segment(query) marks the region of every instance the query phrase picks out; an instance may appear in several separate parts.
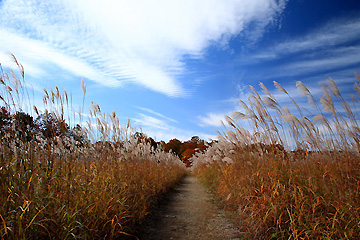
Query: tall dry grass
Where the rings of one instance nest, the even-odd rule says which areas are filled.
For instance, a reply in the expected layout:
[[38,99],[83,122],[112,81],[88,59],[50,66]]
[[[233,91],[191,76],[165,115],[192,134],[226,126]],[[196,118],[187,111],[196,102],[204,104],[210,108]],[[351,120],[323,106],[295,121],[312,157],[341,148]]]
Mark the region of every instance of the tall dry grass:
[[[310,108],[306,109],[300,104],[279,84],[274,82],[276,88],[288,97],[292,105],[284,108],[264,85],[260,84],[265,94],[260,94],[253,87],[247,103],[240,100],[244,113],[236,112],[230,117],[225,117],[230,128],[222,132],[218,143],[212,146],[203,154],[199,154],[192,159],[194,171],[198,178],[212,190],[220,204],[227,210],[230,217],[236,222],[246,238],[253,239],[360,239],[360,184],[359,129],[357,108],[360,97],[359,76],[356,75],[357,80],[354,85],[355,94],[351,95],[352,103],[346,101],[333,80],[329,78],[323,88],[323,94],[319,101],[311,93],[302,82],[297,82],[297,88],[307,97]],[[242,127],[240,119],[246,119],[252,129]]]
[[[86,89],[85,82],[81,84],[84,95],[82,107],[79,112],[74,111],[72,97],[57,87],[53,90],[44,89],[43,106],[32,106],[25,81],[24,69],[13,55],[15,63],[19,66],[20,78],[12,70],[6,71],[1,68],[0,99],[1,103],[0,164],[0,239],[120,239],[131,236],[159,196],[167,191],[185,175],[185,167],[176,156],[154,148],[143,138],[137,137],[129,122],[122,127],[115,112],[108,115],[102,112],[97,104],[92,104],[86,124],[75,126],[84,122],[84,105]],[[31,111],[42,119],[41,124],[36,127],[30,124],[19,125],[31,117]]]

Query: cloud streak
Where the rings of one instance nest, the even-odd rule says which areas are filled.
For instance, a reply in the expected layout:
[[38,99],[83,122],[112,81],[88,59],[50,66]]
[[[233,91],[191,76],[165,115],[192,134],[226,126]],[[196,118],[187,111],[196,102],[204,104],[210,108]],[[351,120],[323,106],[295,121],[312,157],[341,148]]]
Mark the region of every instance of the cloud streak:
[[349,74],[352,74],[355,66],[359,65],[360,44],[359,40],[360,32],[360,16],[351,18],[338,18],[328,22],[324,25],[296,38],[288,39],[279,42],[247,56],[238,58],[243,66],[260,66],[263,71],[254,73],[250,78],[254,80],[265,81],[269,79],[296,77],[302,79],[306,82],[309,75],[313,78],[317,76],[322,78],[317,81],[324,80],[323,77],[328,77],[330,72],[335,79],[337,76],[337,72],[347,69]]
[[0,52],[12,52],[18,56],[30,74],[46,74],[40,65],[45,63],[60,67],[73,75],[86,77],[91,80],[104,85],[114,87],[131,82],[174,98],[186,94],[186,89],[176,78],[186,70],[185,63],[185,56],[200,58],[208,46],[215,43],[227,43],[230,37],[239,33],[250,23],[257,23],[257,28],[261,32],[266,25],[272,21],[285,6],[285,1],[268,0],[228,1],[207,0],[191,1],[169,1],[165,0],[151,1],[122,1],[108,0],[100,1],[78,0],[74,1],[66,0],[43,1],[29,0],[6,0],[0,4]]
[[149,127],[159,129],[166,130],[170,129],[170,127],[166,122],[166,121],[144,114],[140,113],[138,113],[138,118],[134,118],[135,123],[140,125],[143,127]]
[[141,107],[135,107],[149,114],[137,113],[137,117],[133,118],[135,124],[141,125],[141,129],[149,136],[156,136],[157,140],[161,139],[162,140],[168,141],[176,136],[177,139],[184,141],[191,139],[192,136],[198,136],[206,140],[213,139],[217,139],[216,135],[207,134],[202,132],[186,130],[177,128],[176,126],[172,125],[172,123],[177,123],[177,121],[173,119],[156,112],[150,109]]
[[165,115],[159,113],[147,108],[135,106],[137,108],[141,110],[149,113],[162,118],[166,120],[172,122],[177,123],[179,122],[175,120],[166,116],[163,116]]
[[323,26],[303,36],[298,37],[294,39],[289,39],[285,41],[281,42],[274,46],[272,46],[261,53],[256,54],[251,58],[259,60],[270,60],[278,58],[284,56],[293,54],[306,53],[313,51],[317,51],[330,50],[336,46],[340,46],[359,39],[360,27],[360,17],[349,19],[342,18],[333,20],[329,22]]
[[197,117],[199,121],[198,125],[202,127],[210,126],[215,127],[219,127],[223,126],[223,123],[226,123],[225,119],[225,115],[229,115],[229,113],[217,113],[209,112],[211,113],[207,113],[206,116],[199,116]]

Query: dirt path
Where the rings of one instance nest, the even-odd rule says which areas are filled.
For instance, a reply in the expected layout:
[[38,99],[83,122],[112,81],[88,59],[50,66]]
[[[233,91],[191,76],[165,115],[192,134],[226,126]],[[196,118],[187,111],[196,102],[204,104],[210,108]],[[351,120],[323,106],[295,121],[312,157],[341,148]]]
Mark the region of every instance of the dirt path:
[[144,232],[140,238],[142,240],[163,240],[167,239],[184,240],[193,240],[198,239],[215,240],[240,239],[240,233],[233,226],[229,220],[224,218],[222,213],[215,206],[211,201],[211,197],[204,187],[199,183],[195,177],[191,176],[187,176],[179,186],[169,195],[167,200],[159,206],[159,208],[151,218],[151,222],[146,225],[143,230]]

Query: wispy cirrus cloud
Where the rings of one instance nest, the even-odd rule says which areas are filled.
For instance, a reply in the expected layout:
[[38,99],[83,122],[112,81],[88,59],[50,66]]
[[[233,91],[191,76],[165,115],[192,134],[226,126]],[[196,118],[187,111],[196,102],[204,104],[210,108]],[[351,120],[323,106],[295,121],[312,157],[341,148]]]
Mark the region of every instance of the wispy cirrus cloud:
[[169,1],[165,0],[151,1],[122,1],[108,0],[100,1],[78,0],[74,1],[66,0],[43,1],[29,0],[6,0],[0,3],[0,52],[14,52],[22,62],[30,74],[46,74],[40,65],[48,63],[77,76],[83,76],[93,81],[109,86],[118,86],[131,82],[175,98],[186,93],[185,87],[177,80],[177,76],[186,70],[184,56],[201,57],[206,48],[211,44],[218,43],[226,44],[230,37],[241,32],[247,24],[256,22],[257,30],[261,33],[267,24],[271,22],[284,8],[286,1],[267,0],[227,1],[208,0],[192,1]]
[[143,127],[148,127],[155,128],[159,129],[166,130],[170,129],[170,127],[167,123],[167,122],[161,119],[155,117],[140,113],[139,113],[136,115],[138,116],[132,119],[136,122],[135,123],[140,125]]
[[136,117],[132,119],[136,124],[141,125],[142,128],[149,128],[154,129],[169,130],[173,128],[173,126],[171,126],[171,123],[177,123],[177,121],[164,115],[157,112],[151,109],[137,106],[135,106],[135,108],[141,110],[141,112],[136,112]]
[[141,110],[149,113],[162,118],[168,121],[176,123],[179,122],[174,119],[168,117],[160,113],[156,112],[151,109],[137,106],[135,107]]
[[[328,22],[321,27],[316,28],[302,35],[280,41],[253,53],[245,58],[240,57],[240,63],[244,66],[261,66],[262,70],[247,76],[254,81],[262,81],[266,82],[270,79],[280,79],[276,81],[286,81],[287,78],[295,78],[313,84],[316,77],[317,79],[316,84],[319,85],[319,83],[329,77],[339,78],[338,72],[348,71],[346,78],[351,77],[356,68],[360,63],[360,58],[358,57],[360,53],[360,16],[348,18],[337,18]],[[311,74],[311,81],[309,77]]]
[[223,126],[223,121],[225,124],[225,115],[229,115],[229,113],[216,113],[210,112],[203,116],[199,116],[197,117],[198,121],[198,125],[202,127],[210,126],[215,127],[219,127]]
[[63,71],[67,71],[74,75],[84,77],[107,86],[118,86],[120,82],[97,71],[87,62],[80,58],[69,55],[55,48],[48,44],[44,44],[42,41],[34,39],[27,39],[27,38],[7,30],[0,29],[0,36],[5,36],[0,38],[0,47],[3,51],[1,55],[2,60],[6,60],[8,66],[15,68],[17,66],[13,63],[9,54],[11,51],[20,61],[24,65],[27,76],[28,75],[39,78],[46,76],[48,74],[56,74],[53,72],[48,72],[51,65],[60,67]]
[[360,32],[360,17],[348,19],[344,18],[332,20],[323,26],[301,36],[291,39],[287,39],[264,50],[260,53],[254,54],[251,58],[255,60],[271,60],[292,54],[307,53],[317,51],[325,52],[334,50],[335,46],[347,45],[353,41],[358,41]]
[[141,126],[142,131],[149,136],[156,136],[157,140],[162,139],[160,140],[168,141],[176,136],[176,138],[182,141],[187,141],[193,136],[198,136],[203,139],[208,141],[210,139],[217,139],[216,135],[213,135],[197,131],[186,130],[178,128],[176,125],[178,122],[173,119],[156,112],[150,109],[141,107],[135,107],[143,112],[146,112],[147,114],[139,112],[137,113],[135,118],[132,119],[136,124]]
[[202,139],[209,141],[218,139],[218,136],[214,134],[208,134],[203,132],[187,130],[176,128],[172,128],[171,130],[163,131],[164,130],[152,129],[145,129],[146,134],[149,136],[156,136],[156,141],[163,140],[167,142],[170,140],[175,138],[181,141],[186,141],[190,140],[192,136],[198,136]]
[[321,56],[310,57],[306,59],[287,64],[284,64],[282,70],[277,73],[276,76],[294,76],[305,73],[307,74],[322,71],[333,71],[337,69],[342,68],[350,67],[353,65],[360,63],[360,58],[357,56],[360,56],[360,45],[358,46],[350,47],[346,47],[335,50],[325,54]]

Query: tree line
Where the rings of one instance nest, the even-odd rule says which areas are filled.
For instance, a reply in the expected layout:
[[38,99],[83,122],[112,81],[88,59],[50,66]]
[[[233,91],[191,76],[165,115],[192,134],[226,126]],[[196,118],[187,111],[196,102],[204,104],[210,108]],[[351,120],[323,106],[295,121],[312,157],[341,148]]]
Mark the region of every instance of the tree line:
[[28,141],[35,138],[35,135],[40,135],[43,140],[47,140],[50,144],[56,137],[65,136],[72,138],[78,146],[82,146],[89,143],[86,133],[82,131],[82,127],[78,124],[73,127],[71,127],[66,123],[64,119],[60,119],[53,113],[46,111],[38,116],[37,118],[33,118],[32,116],[27,113],[20,111],[15,112],[17,113],[12,113],[4,107],[0,107],[0,138],[15,138],[23,142]]
[[193,136],[190,140],[182,142],[176,138],[172,139],[167,143],[163,143],[163,150],[167,152],[172,152],[178,156],[180,157],[180,158],[188,168],[192,164],[189,159],[197,152],[204,152],[213,142],[209,143],[204,140],[201,139],[197,136]]
[[[0,107],[0,138],[16,138],[23,142],[33,140],[35,136],[40,134],[42,139],[46,140],[51,144],[56,137],[65,136],[73,139],[79,147],[89,144],[90,141],[80,125],[78,124],[71,128],[65,121],[65,120],[58,117],[53,113],[45,111],[36,118],[33,117],[27,113],[20,111],[12,113],[4,107]],[[197,136],[193,136],[190,140],[182,142],[175,138],[170,140],[167,143],[163,141],[157,142],[152,138],[140,132],[136,132],[134,136],[139,142],[143,140],[151,145],[155,151],[159,148],[166,152],[171,152],[180,158],[188,168],[191,166],[190,158],[197,152],[203,152],[212,144],[204,141]]]

